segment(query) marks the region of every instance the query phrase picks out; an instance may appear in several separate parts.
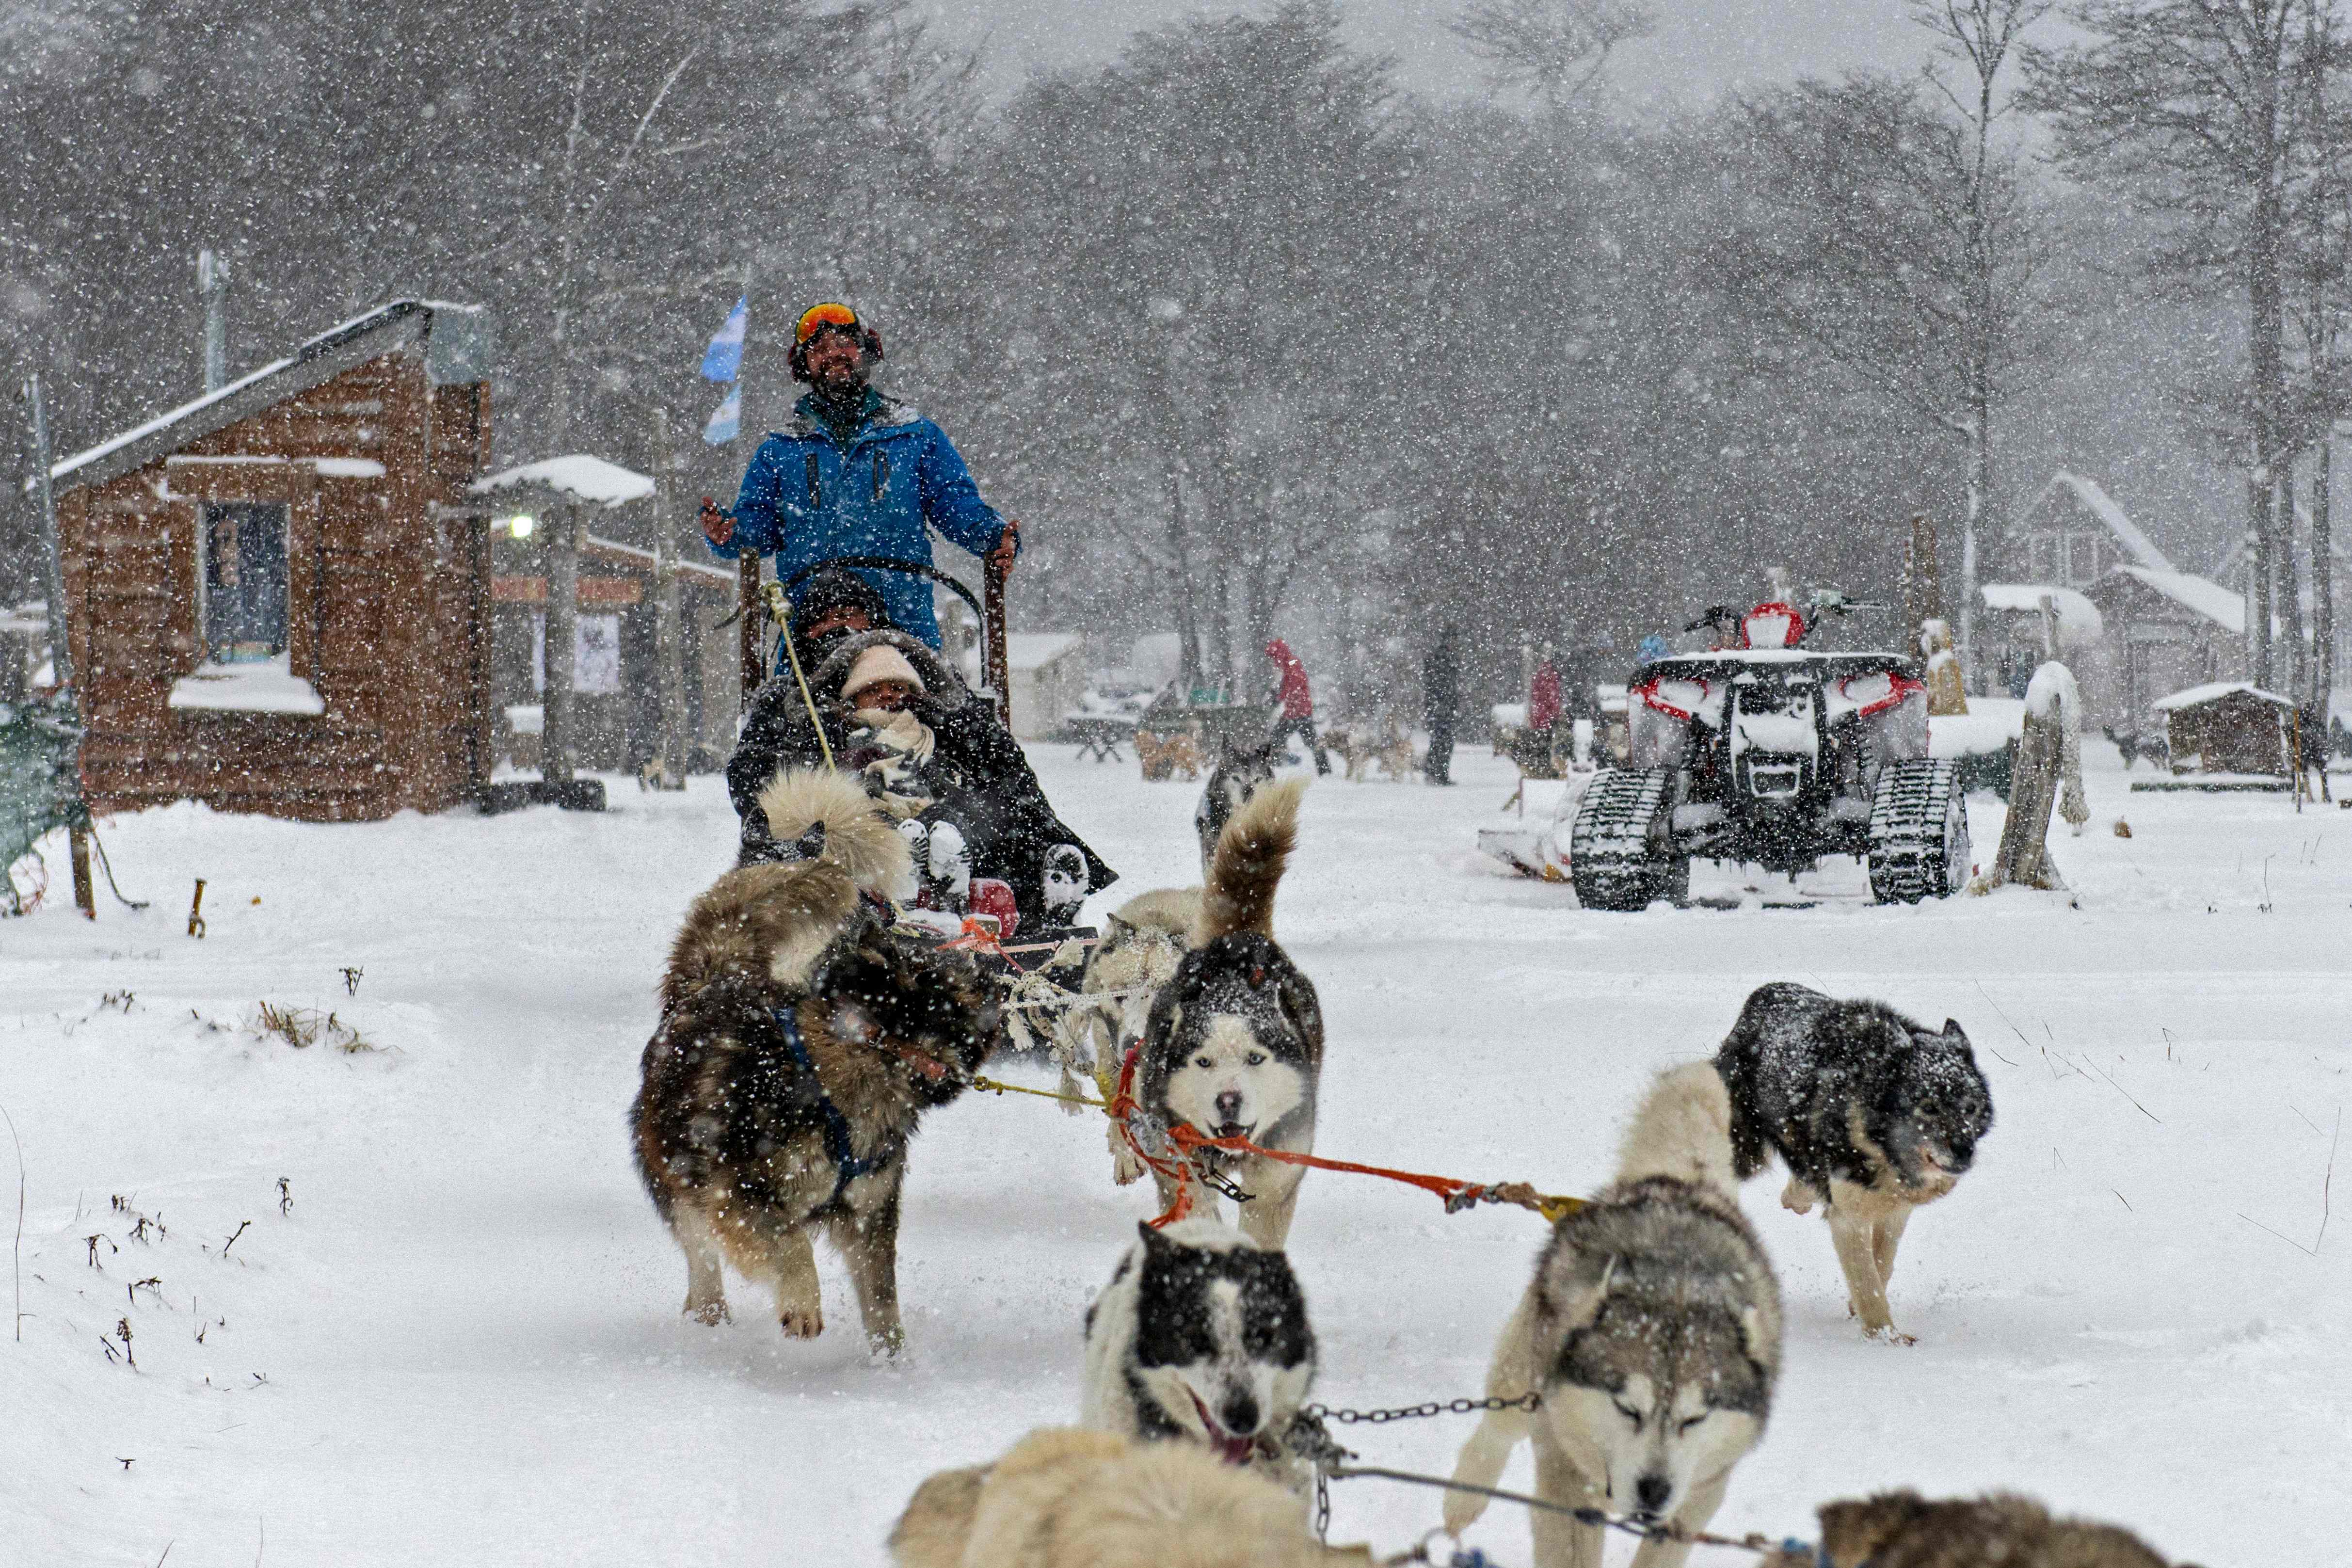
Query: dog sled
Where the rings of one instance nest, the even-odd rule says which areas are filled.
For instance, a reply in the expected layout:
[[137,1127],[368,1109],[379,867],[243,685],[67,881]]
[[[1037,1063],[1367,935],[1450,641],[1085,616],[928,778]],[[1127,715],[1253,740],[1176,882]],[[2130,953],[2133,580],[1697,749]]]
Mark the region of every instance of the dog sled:
[[[961,911],[917,908],[898,910],[898,926],[929,942],[970,952],[983,971],[1000,982],[1019,1034],[1040,1047],[1056,1037],[1064,1015],[1077,1000],[1086,958],[1099,935],[1091,925],[1045,925],[1017,907],[1010,885],[997,878],[973,877],[969,907]],[[753,565],[743,572],[744,622],[756,629],[764,616],[783,639],[793,596],[809,577],[826,568],[880,570],[923,577],[948,589],[968,607],[981,631],[981,684],[974,694],[992,704],[1009,734],[1011,720],[1003,570],[985,560],[982,595],[934,563],[894,557],[854,555],[813,563],[782,581],[758,584]],[[769,662],[757,634],[743,637],[746,692],[765,679]]]

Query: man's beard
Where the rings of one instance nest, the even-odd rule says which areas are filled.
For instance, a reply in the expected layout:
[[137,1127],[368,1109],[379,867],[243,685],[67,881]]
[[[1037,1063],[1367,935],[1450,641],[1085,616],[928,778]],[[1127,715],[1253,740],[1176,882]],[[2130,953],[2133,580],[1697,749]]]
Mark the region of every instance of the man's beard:
[[861,366],[832,376],[820,376],[813,380],[813,387],[818,396],[831,403],[846,404],[857,400],[867,386],[867,375]]

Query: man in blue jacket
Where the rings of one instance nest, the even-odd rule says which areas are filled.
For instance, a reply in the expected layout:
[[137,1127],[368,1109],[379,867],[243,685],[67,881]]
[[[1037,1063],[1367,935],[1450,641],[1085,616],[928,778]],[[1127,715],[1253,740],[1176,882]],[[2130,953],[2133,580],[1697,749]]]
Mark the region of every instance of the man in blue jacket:
[[[789,362],[794,378],[811,384],[785,428],[769,435],[754,455],[731,514],[705,499],[700,523],[715,554],[731,560],[746,550],[773,556],[782,580],[824,561],[861,555],[932,562],[927,525],[954,543],[1010,568],[1019,550],[1017,529],[982,500],[962,459],[936,423],[868,386],[873,366],[884,357],[879,334],[845,304],[815,305],[798,320]],[[936,648],[940,645],[929,579],[901,572],[859,569],[883,595],[891,623]]]

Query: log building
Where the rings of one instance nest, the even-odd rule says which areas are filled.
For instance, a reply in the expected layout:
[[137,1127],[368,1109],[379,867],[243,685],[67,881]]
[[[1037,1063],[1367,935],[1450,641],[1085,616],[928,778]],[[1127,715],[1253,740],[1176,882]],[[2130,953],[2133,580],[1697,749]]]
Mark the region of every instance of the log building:
[[491,771],[489,550],[478,509],[461,504],[489,458],[489,320],[478,308],[399,300],[340,325],[281,359],[166,415],[53,466],[69,639],[88,735],[82,750],[83,790],[93,812],[133,809],[184,797],[226,809],[313,820],[378,819],[403,809],[439,810],[478,795]]

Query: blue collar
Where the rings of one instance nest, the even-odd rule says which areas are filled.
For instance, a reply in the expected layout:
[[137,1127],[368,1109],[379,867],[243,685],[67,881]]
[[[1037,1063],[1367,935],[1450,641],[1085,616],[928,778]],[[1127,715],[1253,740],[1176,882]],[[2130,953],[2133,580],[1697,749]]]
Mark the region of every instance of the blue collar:
[[824,1147],[838,1174],[830,1203],[838,1203],[850,1182],[888,1167],[903,1153],[903,1142],[891,1139],[870,1155],[856,1155],[848,1121],[824,1089],[791,1006],[772,1007],[771,1014],[783,1036],[789,1054],[814,1090],[815,1107],[822,1121]]

